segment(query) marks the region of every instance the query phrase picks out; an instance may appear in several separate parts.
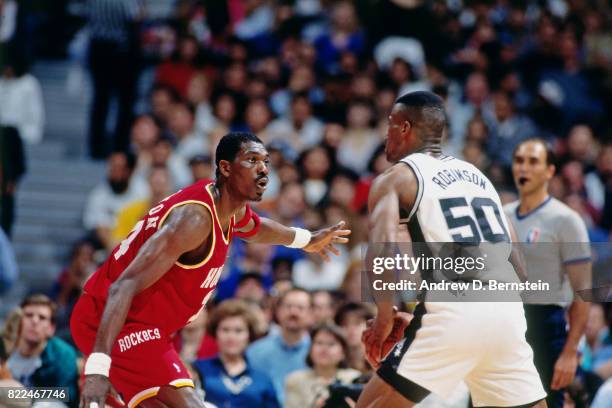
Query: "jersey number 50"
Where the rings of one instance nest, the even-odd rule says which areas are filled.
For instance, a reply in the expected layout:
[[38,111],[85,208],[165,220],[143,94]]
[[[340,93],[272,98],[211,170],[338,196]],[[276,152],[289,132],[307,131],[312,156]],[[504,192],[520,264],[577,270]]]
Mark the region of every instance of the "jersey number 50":
[[[451,230],[462,227],[468,227],[471,231],[471,235],[465,236],[459,232],[451,235],[455,242],[476,243],[482,242],[482,238],[491,243],[504,242],[510,242],[509,236],[501,217],[500,209],[495,202],[487,197],[476,197],[472,199],[469,205],[464,197],[456,197],[454,198],[447,198],[439,200],[441,208],[449,230]],[[453,216],[452,208],[471,207],[474,217],[470,215]],[[490,222],[493,221],[494,225]]]

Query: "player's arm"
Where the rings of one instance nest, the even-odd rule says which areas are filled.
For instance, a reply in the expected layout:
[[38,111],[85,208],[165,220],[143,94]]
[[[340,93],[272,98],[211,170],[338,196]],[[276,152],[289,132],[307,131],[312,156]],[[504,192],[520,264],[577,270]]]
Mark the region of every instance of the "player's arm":
[[580,340],[585,331],[591,303],[583,300],[579,297],[577,293],[585,289],[585,281],[584,277],[588,277],[590,281],[592,263],[588,261],[565,265],[565,270],[570,278],[570,282],[575,293],[574,300],[568,308],[568,319],[569,327],[566,341],[559,357],[555,365],[551,388],[555,390],[561,389],[570,385],[574,378],[578,363],[578,348]]
[[574,293],[574,299],[568,310],[568,320],[569,326],[567,338],[562,351],[555,364],[551,388],[556,390],[568,386],[574,379],[578,363],[578,344],[585,331],[590,306],[590,302],[584,302],[584,298],[589,299],[588,295],[592,288],[592,270],[591,253],[587,228],[583,221],[577,213],[572,213],[561,222],[559,234],[561,239],[560,251],[564,266],[564,271],[567,275]]
[[[366,258],[367,272],[370,283],[379,278],[389,283],[395,279],[395,271],[387,270],[380,274],[374,275],[372,264],[374,257],[394,257],[397,240],[400,204],[404,209],[410,209],[415,203],[417,184],[416,178],[413,173],[402,165],[396,165],[384,173],[375,180],[370,191],[368,201],[368,209],[369,243]],[[363,340],[366,345],[366,353],[369,360],[375,367],[383,357],[383,343],[391,333],[394,319],[393,297],[386,293],[374,292],[374,297],[377,308],[377,314],[372,324],[363,335]],[[406,241],[410,242],[409,236]]]
[[305,251],[310,252],[318,252],[325,260],[329,259],[329,252],[339,255],[339,251],[335,248],[333,244],[343,244],[349,242],[347,237],[351,232],[350,230],[345,228],[345,223],[342,221],[333,226],[312,232],[298,228],[288,227],[273,220],[265,217],[260,217],[255,213],[245,207],[237,214],[237,218],[241,219],[247,215],[246,212],[251,211],[251,218],[246,224],[238,229],[238,236],[250,242],[278,245],[282,245],[297,248],[301,248]]
[[[97,358],[101,358],[110,366],[110,355],[114,342],[125,322],[133,297],[140,292],[151,286],[169,270],[181,255],[198,247],[207,239],[212,227],[212,220],[210,214],[202,207],[194,205],[185,205],[173,210],[166,222],[154,235],[145,242],[134,259],[117,280],[110,286],[107,300],[98,330],[92,355],[96,353]],[[104,400],[110,385],[107,378],[101,375],[87,375],[82,400],[86,408],[93,401],[100,407],[104,406]]]

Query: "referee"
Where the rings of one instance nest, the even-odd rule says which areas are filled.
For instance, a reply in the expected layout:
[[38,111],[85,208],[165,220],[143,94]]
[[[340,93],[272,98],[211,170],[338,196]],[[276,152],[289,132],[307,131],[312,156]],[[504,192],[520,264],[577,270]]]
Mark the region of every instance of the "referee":
[[[579,299],[573,295],[576,291],[588,288],[591,282],[591,257],[586,226],[578,213],[548,194],[548,185],[555,172],[553,151],[542,139],[529,139],[520,144],[513,153],[512,172],[519,194],[519,200],[503,207],[507,215],[514,224],[519,240],[526,243],[524,249],[528,278],[532,281],[542,280],[550,284],[550,291],[538,296],[525,299],[525,314],[527,322],[526,337],[534,351],[534,362],[548,395],[547,400],[548,407],[563,407],[563,389],[573,382],[578,364],[578,343],[585,330],[590,304]],[[566,321],[566,308],[569,321]]]

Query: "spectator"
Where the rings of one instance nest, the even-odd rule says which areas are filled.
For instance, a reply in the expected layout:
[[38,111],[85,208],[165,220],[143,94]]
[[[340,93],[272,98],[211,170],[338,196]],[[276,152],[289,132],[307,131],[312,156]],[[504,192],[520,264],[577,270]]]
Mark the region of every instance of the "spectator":
[[50,298],[57,304],[55,329],[56,335],[66,341],[71,342],[71,338],[69,324],[73,308],[81,294],[83,286],[88,277],[96,270],[97,266],[94,260],[94,253],[95,249],[91,243],[87,241],[79,241],[73,247],[70,256],[70,260],[68,266],[61,272],[50,293]]
[[12,246],[5,233],[0,228],[0,295],[5,294],[17,280],[19,273],[18,266]]
[[308,253],[305,257],[296,261],[293,268],[293,284],[308,290],[316,291],[320,290],[329,291],[334,291],[338,289],[342,283],[346,269],[346,264],[345,260],[342,256],[331,259],[326,263],[319,257],[312,256]]
[[77,380],[78,380],[78,373],[76,361],[76,351],[69,345],[54,335],[55,331],[57,305],[44,295],[30,295],[21,304],[23,315],[21,323],[19,338],[15,349],[8,360],[8,366],[14,378],[26,386],[39,387],[67,387],[70,398],[69,407],[77,407],[79,403]]
[[580,57],[581,49],[576,33],[569,29],[555,39],[555,45],[561,58],[561,67],[540,68],[540,81],[538,87],[544,87],[555,90],[555,102],[561,113],[560,120],[562,126],[560,131],[565,132],[578,123],[597,123],[603,114],[602,103],[595,90],[593,80],[582,70],[582,62]]
[[137,179],[132,182],[131,178],[135,165],[135,157],[130,153],[117,152],[112,154],[108,159],[107,180],[97,185],[89,194],[85,209],[83,222],[85,227],[94,232],[94,236],[104,248],[110,249],[114,243],[111,233],[116,224],[116,218],[118,211],[128,203],[147,196],[147,186],[140,184]]
[[267,127],[272,119],[272,114],[267,102],[265,99],[252,99],[247,105],[245,113],[245,124],[249,131],[256,134],[266,145],[270,139]]
[[[225,91],[218,94],[213,98],[213,115],[215,120],[213,125],[211,133],[215,132],[223,134],[227,133],[233,126],[238,114],[238,110],[236,98],[229,92]],[[216,145],[210,136],[209,144],[212,146]]]
[[494,103],[495,115],[489,126],[491,132],[488,143],[488,153],[491,159],[505,168],[509,168],[512,162],[512,154],[516,146],[526,139],[537,136],[537,130],[534,123],[527,117],[516,112],[512,101],[508,94],[501,92],[497,92],[494,96]]
[[[179,350],[181,359],[186,362],[192,363],[198,358],[202,358],[202,354],[212,356],[218,353],[217,343],[212,335],[212,339],[210,335],[206,330],[206,326],[208,321],[208,310],[205,308],[200,311],[197,317],[181,330],[177,338],[176,348]],[[206,350],[202,349],[206,346]]]
[[132,126],[130,137],[131,139],[131,149],[136,156],[136,165],[133,177],[146,181],[147,174],[151,164],[153,152],[156,143],[160,136],[161,130],[154,117],[148,114],[143,114],[136,118]]
[[137,59],[139,46],[135,28],[142,12],[137,0],[88,0],[87,7],[88,28],[90,33],[89,56],[89,67],[91,72],[94,90],[89,125],[89,147],[91,157],[95,159],[105,159],[107,154],[106,133],[106,122],[113,92],[118,93],[118,116],[111,151],[126,150],[129,145],[128,135],[132,118],[138,72]]
[[213,130],[214,123],[214,119],[212,111],[212,107],[210,101],[210,88],[208,78],[203,74],[199,74],[192,77],[188,87],[187,96],[188,101],[195,107],[195,122],[196,132],[207,137],[209,133]]
[[298,160],[298,166],[302,171],[301,177],[304,188],[305,199],[309,206],[316,206],[328,192],[328,184],[333,172],[334,161],[330,151],[323,146],[319,145],[304,151]]
[[322,101],[324,95],[321,90],[317,85],[317,77],[311,65],[303,64],[293,67],[288,81],[287,88],[282,88],[274,92],[270,99],[270,103],[273,110],[277,115],[284,117],[291,116],[291,103],[293,99],[299,95],[304,96],[312,103],[316,104]]
[[[5,325],[0,335],[0,388],[8,387],[15,388],[22,388],[23,385],[14,379],[8,367],[8,360],[13,350],[14,342],[9,340],[17,334],[11,332],[18,330],[21,318],[21,309],[15,309],[8,317]],[[18,408],[31,406],[31,400],[26,398],[23,399],[9,398],[5,391],[0,396],[0,406],[7,408]]]
[[[156,142],[153,148],[151,166],[156,166],[167,167],[170,174],[174,189],[182,188],[190,184],[194,181],[189,166],[183,157],[178,155],[174,150],[174,140],[169,133],[162,133]],[[150,167],[146,169],[146,174],[148,175],[150,171]]]
[[6,235],[10,237],[15,214],[14,199],[19,181],[26,171],[23,143],[16,128],[12,127],[0,126],[0,226],[4,231]]
[[372,310],[364,303],[349,302],[341,306],[336,313],[334,320],[337,325],[341,327],[347,343],[347,352],[346,356],[347,366],[365,373],[372,369],[366,359],[365,352],[365,348],[361,340],[361,335],[366,328],[366,324],[369,319],[373,318],[374,314]]
[[347,128],[346,132],[343,136],[337,151],[337,157],[338,161],[341,165],[358,173],[365,172],[368,160],[382,140],[372,127],[373,123],[373,107],[367,101],[354,101],[349,105],[347,113]]
[[608,332],[606,324],[605,311],[601,304],[593,303],[590,308],[589,315],[585,331],[585,340],[581,352],[581,367],[587,371],[592,371],[593,357],[597,352]]
[[45,118],[42,92],[39,80],[28,72],[27,62],[20,52],[16,52],[4,66],[0,82],[0,121],[0,125],[15,127],[22,140],[29,145],[37,144],[42,140]]
[[254,407],[269,408],[280,407],[272,382],[266,373],[270,369],[260,370],[251,358],[245,358],[245,352],[250,341],[254,340],[256,323],[250,312],[247,304],[237,300],[229,300],[220,304],[211,314],[208,324],[207,332],[214,334],[219,348],[219,354],[211,359],[195,361],[194,366],[200,376],[205,393],[205,400],[221,407]]
[[266,295],[266,289],[264,285],[264,279],[260,273],[256,272],[247,272],[240,275],[235,293],[235,298],[240,299],[253,304],[258,304],[260,305],[264,303]]
[[455,152],[461,151],[465,137],[468,122],[478,113],[487,119],[493,115],[493,106],[489,92],[489,85],[486,76],[480,72],[474,72],[467,77],[465,84],[464,96],[465,100],[462,103],[451,99],[447,107],[450,127],[449,134],[449,142]]
[[313,116],[311,102],[306,94],[300,93],[292,97],[290,107],[290,114],[285,117],[282,117],[271,122],[268,129],[270,140],[281,140],[290,145],[294,153],[298,153],[317,144],[322,139],[324,125],[320,120]]
[[189,35],[179,39],[177,49],[170,60],[162,62],[157,69],[155,81],[160,84],[168,86],[175,90],[182,98],[188,97],[188,91],[191,80],[199,73],[195,65],[195,59],[199,53],[199,49],[197,39],[193,36]]
[[607,381],[612,378],[612,308],[608,304],[604,304],[606,317],[607,329],[607,333],[603,336],[600,345],[593,355],[592,367],[594,372],[605,381]]
[[186,163],[193,155],[200,154],[205,154],[209,149],[207,141],[204,136],[196,131],[195,124],[195,111],[192,105],[185,102],[177,102],[171,107],[169,115],[168,128],[177,141],[175,153],[182,158]]
[[312,304],[313,326],[324,324],[332,321],[335,313],[335,302],[331,292],[322,290],[320,291],[316,291],[311,294],[312,300]]
[[[612,216],[609,215],[612,208],[612,144],[607,144],[602,147],[596,160],[596,169],[588,173],[585,177],[585,187],[589,202],[595,209],[603,214],[603,218],[600,223],[604,228],[608,229],[612,228]],[[604,210],[607,206],[608,211]]]
[[194,182],[204,179],[209,179],[213,178],[213,167],[211,158],[207,155],[195,155],[190,159],[189,163],[189,167],[191,171],[192,177]]
[[278,332],[272,332],[265,337],[252,344],[247,350],[246,357],[255,369],[270,373],[279,402],[283,405],[284,399],[284,388],[287,375],[295,371],[306,368],[306,359],[311,342],[307,331],[312,319],[312,302],[309,293],[301,289],[293,288],[283,294],[278,301],[276,315],[280,328]]
[[331,73],[339,71],[339,64],[341,57],[345,53],[351,53],[355,55],[360,55],[365,49],[365,36],[363,32],[360,28],[355,8],[352,2],[348,1],[341,1],[333,5],[331,17],[331,25],[329,30],[316,39],[314,44],[317,51],[318,64],[326,71]]
[[380,144],[368,161],[367,174],[359,180],[355,186],[354,202],[352,207],[359,211],[366,208],[370,187],[375,178],[391,167],[391,163],[387,162],[384,144]]
[[236,22],[234,28],[234,32],[237,37],[242,40],[251,40],[258,36],[263,34],[272,28],[274,20],[274,13],[273,6],[262,0],[252,0],[247,2],[243,2],[242,7],[243,18]]
[[129,233],[139,220],[152,208],[174,192],[168,169],[162,166],[153,166],[150,171],[149,178],[149,183],[150,197],[128,203],[117,212],[116,222],[115,227],[112,232],[112,237],[115,245],[128,236]]
[[339,327],[331,324],[323,324],[313,329],[311,333],[312,342],[307,360],[309,369],[297,371],[289,375],[286,382],[286,408],[314,407],[316,403],[329,397],[328,386],[335,382],[349,384],[360,376],[360,372],[350,368],[346,368],[346,359],[348,351],[348,345]]
[[166,85],[156,84],[153,88],[150,95],[150,99],[151,111],[154,117],[163,128],[164,128],[168,125],[171,109],[174,104],[180,101],[180,97],[175,89]]
[[561,157],[560,164],[562,165],[570,161],[575,160],[582,164],[585,173],[589,172],[593,170],[597,151],[597,145],[591,127],[584,124],[580,124],[572,127],[568,135],[567,142],[567,151],[565,155]]

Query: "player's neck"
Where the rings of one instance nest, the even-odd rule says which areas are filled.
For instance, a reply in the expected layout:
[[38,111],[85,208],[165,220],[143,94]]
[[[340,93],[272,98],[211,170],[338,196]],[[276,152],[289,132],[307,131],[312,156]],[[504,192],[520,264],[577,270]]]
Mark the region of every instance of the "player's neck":
[[420,148],[415,151],[415,153],[421,153],[429,155],[436,157],[442,155],[441,145],[436,143],[435,144],[431,143],[433,144],[426,144],[424,145]]
[[525,214],[530,212],[539,206],[547,200],[549,196],[547,189],[543,188],[528,194],[524,194],[520,196],[519,214]]
[[231,196],[226,187],[225,183],[220,185],[215,183],[212,188],[215,205],[217,211],[217,215],[224,229],[228,226],[231,218],[238,210],[244,206],[244,202],[235,200],[232,200]]

